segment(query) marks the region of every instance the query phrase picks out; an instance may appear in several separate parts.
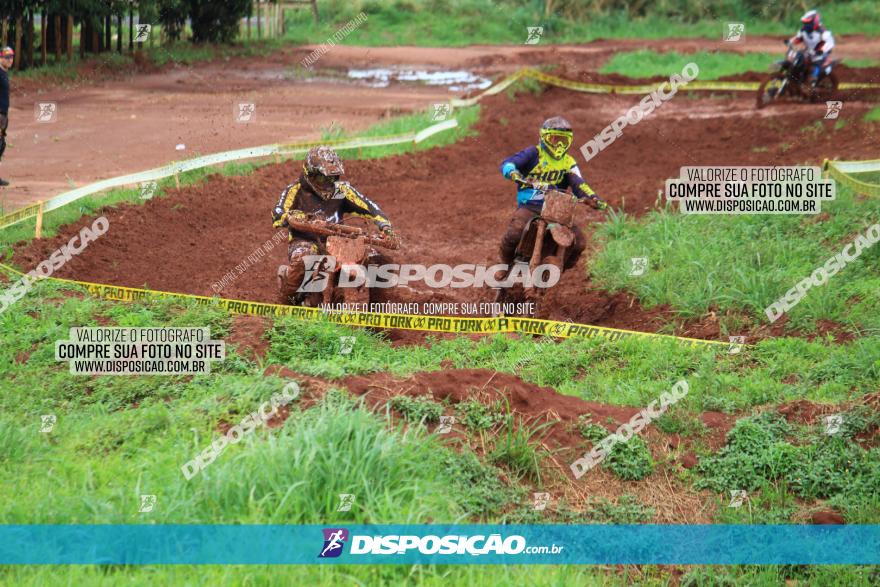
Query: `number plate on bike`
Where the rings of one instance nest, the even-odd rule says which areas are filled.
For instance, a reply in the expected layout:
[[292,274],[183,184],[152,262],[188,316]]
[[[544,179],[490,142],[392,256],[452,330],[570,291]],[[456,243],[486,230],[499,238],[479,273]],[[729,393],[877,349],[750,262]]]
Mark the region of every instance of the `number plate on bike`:
[[549,222],[553,222],[569,226],[573,223],[577,203],[570,194],[558,191],[548,191],[545,195],[541,216]]

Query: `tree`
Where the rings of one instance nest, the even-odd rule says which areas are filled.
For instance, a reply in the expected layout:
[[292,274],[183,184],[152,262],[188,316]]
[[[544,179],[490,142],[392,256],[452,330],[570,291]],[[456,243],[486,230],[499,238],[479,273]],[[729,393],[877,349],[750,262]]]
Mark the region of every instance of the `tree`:
[[181,35],[184,30],[188,13],[188,5],[187,0],[158,0],[158,19],[162,27],[163,32],[167,39],[171,41],[176,41],[180,39]]
[[247,13],[251,0],[228,0],[224,2],[220,2],[209,0],[188,0],[194,42],[231,42],[238,34],[240,21]]

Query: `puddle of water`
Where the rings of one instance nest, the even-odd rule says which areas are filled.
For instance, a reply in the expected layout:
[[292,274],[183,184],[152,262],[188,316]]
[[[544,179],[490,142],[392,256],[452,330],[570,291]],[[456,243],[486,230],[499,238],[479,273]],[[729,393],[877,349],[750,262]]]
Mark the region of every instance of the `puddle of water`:
[[404,69],[374,68],[372,69],[350,69],[347,76],[351,79],[361,81],[372,87],[387,87],[392,81],[421,83],[435,86],[439,85],[448,86],[449,91],[463,91],[488,88],[491,84],[491,80],[476,75],[466,70],[438,71],[430,71],[422,69]]
[[267,68],[263,69],[240,70],[232,74],[245,79],[273,81],[295,81],[307,83],[357,83],[376,88],[387,88],[392,82],[429,85],[430,86],[446,86],[450,92],[459,92],[486,89],[492,85],[492,81],[466,70],[435,71],[413,68],[387,68],[351,69],[346,72],[338,72],[338,77],[333,72],[323,71],[312,73],[298,71],[293,68]]

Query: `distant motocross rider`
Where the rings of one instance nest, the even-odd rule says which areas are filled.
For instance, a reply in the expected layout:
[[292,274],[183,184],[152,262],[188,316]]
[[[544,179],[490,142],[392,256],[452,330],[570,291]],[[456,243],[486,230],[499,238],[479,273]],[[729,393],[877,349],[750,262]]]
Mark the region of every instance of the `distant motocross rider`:
[[326,254],[325,245],[326,237],[298,231],[288,225],[288,218],[306,221],[310,215],[325,222],[340,223],[346,214],[363,217],[373,221],[387,238],[394,236],[391,224],[378,205],[362,194],[347,182],[339,180],[344,171],[343,164],[335,151],[327,146],[313,147],[307,154],[300,177],[296,182],[286,187],[272,212],[274,227],[289,227],[288,265],[281,265],[278,270],[278,281],[281,294],[285,301],[301,301],[303,296],[296,295],[306,271],[304,256]]
[[[501,170],[504,177],[515,182],[517,186],[517,208],[502,239],[500,251],[501,262],[508,265],[512,263],[523,231],[529,221],[540,214],[544,200],[542,191],[534,189],[536,185],[547,186],[563,191],[570,188],[576,197],[589,203],[595,208],[605,210],[609,205],[597,195],[584,180],[574,158],[567,153],[573,139],[572,127],[566,119],[556,116],[545,121],[540,131],[540,140],[538,146],[531,146],[502,161]],[[564,264],[565,270],[574,266],[586,245],[585,235],[578,227],[572,227],[575,234],[575,240]]]
[[806,48],[806,54],[808,61],[808,83],[815,87],[829,58],[835,43],[833,36],[830,30],[825,29],[821,22],[819,12],[815,10],[810,10],[801,17],[802,26],[799,32],[788,41],[794,44],[803,43]]

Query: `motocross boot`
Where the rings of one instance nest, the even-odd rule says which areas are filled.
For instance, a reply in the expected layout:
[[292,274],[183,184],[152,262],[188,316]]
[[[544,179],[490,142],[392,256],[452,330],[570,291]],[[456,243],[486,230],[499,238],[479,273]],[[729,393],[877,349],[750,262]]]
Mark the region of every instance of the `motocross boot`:
[[277,272],[277,282],[281,298],[284,303],[292,303],[297,304],[301,302],[304,295],[297,291],[301,283],[304,276],[304,267],[301,261],[294,266],[285,264],[279,266]]

